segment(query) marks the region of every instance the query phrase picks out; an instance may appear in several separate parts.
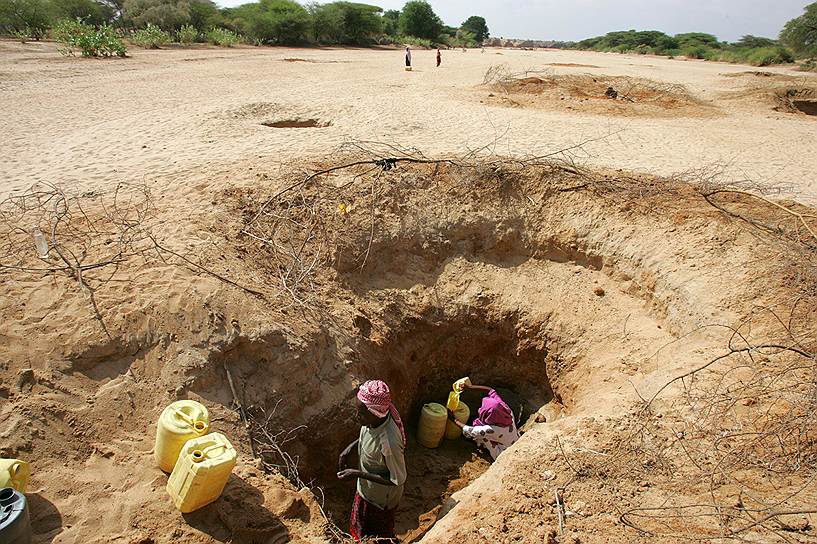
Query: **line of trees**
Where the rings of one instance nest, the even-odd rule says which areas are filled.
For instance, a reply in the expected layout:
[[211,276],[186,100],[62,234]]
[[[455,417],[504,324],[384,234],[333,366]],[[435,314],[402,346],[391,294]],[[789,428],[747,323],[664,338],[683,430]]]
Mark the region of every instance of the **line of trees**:
[[0,0],[0,32],[17,36],[26,35],[39,40],[61,19],[80,20],[85,24],[97,26],[107,25],[133,32],[141,29],[160,30],[172,36],[198,36],[201,40],[211,29],[225,29],[243,37],[248,43],[290,45],[313,43],[363,45],[405,43],[427,46],[476,46],[491,36],[485,18],[477,16],[470,17],[459,27],[446,26],[426,0],[409,0],[401,10],[385,10],[375,5],[343,1],[301,4],[292,0],[259,0],[231,8],[220,8],[211,0]]
[[560,48],[614,52],[652,54],[731,62],[749,63],[760,66],[793,62],[797,58],[817,57],[817,1],[806,7],[803,15],[788,22],[777,39],[746,35],[736,42],[722,42],[714,35],[698,32],[678,34],[671,36],[659,31],[618,31],[576,42],[557,42],[552,46]]

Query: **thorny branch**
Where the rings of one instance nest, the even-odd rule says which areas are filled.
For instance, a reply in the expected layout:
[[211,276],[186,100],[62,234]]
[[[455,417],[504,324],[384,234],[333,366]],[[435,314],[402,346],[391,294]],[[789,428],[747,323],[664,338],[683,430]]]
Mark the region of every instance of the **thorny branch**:
[[[352,256],[358,269],[363,270],[369,261],[376,233],[378,208],[382,203],[378,187],[386,175],[394,174],[401,164],[429,165],[435,168],[451,167],[461,172],[498,172],[508,168],[522,169],[536,167],[551,168],[581,177],[590,175],[577,164],[577,160],[586,156],[585,148],[588,144],[608,138],[608,134],[587,139],[554,151],[535,156],[512,158],[495,156],[496,140],[470,150],[461,156],[434,158],[427,157],[417,150],[382,142],[348,142],[338,151],[352,158],[346,162],[304,174],[263,200],[241,229],[241,234],[254,241],[269,252],[271,262],[275,263],[274,273],[279,288],[289,294],[295,304],[304,305],[314,298],[314,276],[319,266],[333,259],[332,249],[336,242],[330,234],[329,223],[339,212],[342,218],[353,208],[364,206],[369,210],[368,242],[359,255]],[[354,172],[352,180],[338,187],[329,187],[320,194],[310,190],[322,178],[337,174],[342,171]],[[370,187],[364,203],[344,201],[346,188],[369,177]]]
[[150,222],[155,216],[155,209],[151,195],[146,186],[139,184],[118,183],[112,191],[98,192],[92,191],[70,196],[59,185],[44,183],[35,185],[23,192],[9,196],[0,202],[0,273],[13,274],[64,274],[76,281],[80,290],[87,297],[94,316],[106,335],[111,337],[97,302],[96,292],[113,279],[125,263],[137,259],[148,262],[156,258],[166,261],[166,257],[175,257],[194,270],[205,273],[256,296],[264,297],[260,291],[246,287],[184,256],[160,243],[151,231]]

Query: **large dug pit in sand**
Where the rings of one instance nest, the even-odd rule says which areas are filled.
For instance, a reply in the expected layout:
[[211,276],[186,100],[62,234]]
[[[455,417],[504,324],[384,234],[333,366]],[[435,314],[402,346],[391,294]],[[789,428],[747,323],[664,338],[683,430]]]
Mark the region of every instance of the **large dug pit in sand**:
[[[207,194],[211,207],[191,219],[201,245],[141,247],[139,266],[120,264],[116,282],[95,284],[91,268],[85,281],[94,289],[94,307],[61,269],[31,284],[3,283],[4,294],[18,288],[27,304],[10,308],[18,317],[7,333],[12,345],[3,374],[2,456],[27,457],[36,463],[35,490],[62,518],[33,504],[33,520],[50,519],[36,542],[46,542],[58,535],[85,542],[216,542],[341,541],[337,526],[345,528],[355,486],[335,479],[338,452],[359,433],[353,402],[356,385],[371,377],[388,381],[409,433],[407,490],[396,520],[403,541],[541,542],[558,537],[630,541],[639,533],[614,520],[630,508],[707,503],[716,488],[719,501],[757,503],[741,491],[765,486],[763,500],[793,507],[808,503],[805,468],[772,485],[762,475],[740,472],[742,481],[706,479],[682,459],[706,437],[682,409],[660,404],[645,412],[643,400],[691,365],[723,352],[734,330],[720,326],[753,322],[747,341],[760,330],[776,335],[773,318],[753,316],[758,305],[778,303],[809,279],[813,267],[791,257],[803,231],[777,208],[707,186],[614,173],[589,172],[544,161],[432,161],[408,155],[402,159],[358,157],[315,167],[321,175],[251,173],[228,178],[236,185]],[[154,467],[150,452],[156,416],[167,403],[179,398],[197,399],[209,408],[214,428],[228,435],[240,453],[238,466],[221,499],[192,515],[178,516],[164,493],[165,476]],[[494,463],[465,440],[447,441],[437,450],[425,450],[414,439],[421,404],[444,401],[453,381],[467,375],[475,382],[503,389],[526,434]],[[812,322],[812,294],[799,292],[797,321]],[[710,534],[714,518],[705,512],[695,523],[699,534]],[[62,325],[55,331],[41,326],[43,308]],[[662,517],[648,528],[660,534],[667,525]],[[745,411],[763,410],[763,401],[739,406]],[[57,288],[65,300],[56,308],[50,302]],[[464,398],[474,413],[480,399]],[[812,467],[812,458],[803,455],[800,467]],[[763,355],[768,369],[776,357]]]
[[[541,328],[527,330],[511,312],[491,315],[494,310],[475,303],[469,308],[456,305],[446,308],[435,306],[403,314],[404,310],[396,310],[392,317],[398,324],[383,337],[366,317],[359,315],[352,321],[359,336],[346,351],[329,355],[333,368],[341,366],[354,369],[354,375],[376,377],[390,383],[397,405],[404,417],[409,437],[407,464],[409,479],[397,523],[398,533],[405,537],[420,535],[432,524],[444,500],[483,473],[489,467],[490,459],[464,440],[445,441],[438,450],[428,450],[415,441],[417,418],[424,402],[444,402],[454,380],[466,375],[500,390],[520,420],[545,421],[544,413],[557,414],[564,409],[559,400],[554,400],[547,368],[559,359],[543,330],[545,323],[536,324]],[[325,508],[335,522],[345,528],[351,506],[350,497],[354,487],[335,479],[337,453],[358,436],[351,388],[335,397],[323,395],[316,388],[326,388],[326,383],[301,384],[302,380],[315,378],[309,376],[289,376],[289,385],[314,397],[314,415],[298,417],[296,422],[305,426],[295,433],[287,446],[288,453],[298,459],[299,478],[321,487],[327,501]],[[265,341],[240,346],[213,359],[229,366],[251,399],[258,397],[251,407],[257,415],[276,412],[275,425],[285,426],[289,417],[289,406],[301,400],[299,394],[294,398],[277,385],[278,377],[271,384],[254,370],[269,363],[269,352],[264,349]],[[217,379],[203,391],[196,381],[190,390],[208,399],[224,390],[226,384]],[[465,394],[462,399],[476,412],[480,399],[477,394]],[[321,335],[318,344],[334,345],[340,339]],[[330,363],[326,361],[314,370],[324,374]],[[271,454],[269,462],[281,463],[280,455]],[[340,374],[334,379],[345,383],[351,377]],[[546,406],[543,415],[536,412]]]

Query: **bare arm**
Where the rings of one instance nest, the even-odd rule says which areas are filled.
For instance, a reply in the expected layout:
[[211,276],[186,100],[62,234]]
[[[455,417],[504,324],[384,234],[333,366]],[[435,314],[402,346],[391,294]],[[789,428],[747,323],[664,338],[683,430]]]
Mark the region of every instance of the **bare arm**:
[[451,410],[449,409],[447,410],[448,414],[448,420],[459,427],[461,429],[465,426],[464,423],[460,422],[461,421],[456,420],[455,413]]
[[478,385],[466,385],[465,387],[466,389],[477,390],[488,392],[492,389],[491,387]]
[[358,470],[349,469],[338,472],[337,477],[341,480],[349,480],[355,478],[364,479],[385,486],[396,486],[392,481],[383,478],[379,476]]
[[359,438],[351,443],[343,450],[339,456],[338,463],[338,471],[343,471],[346,465],[346,459],[353,449],[356,448],[359,442]]

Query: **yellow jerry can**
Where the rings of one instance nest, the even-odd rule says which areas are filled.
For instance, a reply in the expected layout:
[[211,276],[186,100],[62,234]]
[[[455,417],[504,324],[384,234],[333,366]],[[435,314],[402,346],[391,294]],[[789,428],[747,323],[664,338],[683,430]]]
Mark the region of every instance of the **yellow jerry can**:
[[178,509],[183,513],[192,512],[218,499],[222,492],[236,463],[236,451],[224,435],[217,433],[210,434],[187,441],[184,445],[167,483],[166,489]]
[[[453,410],[455,414],[455,419],[460,422],[467,423],[468,419],[470,416],[470,410],[466,403],[459,401],[458,402],[457,408]],[[461,428],[450,421],[447,420],[446,424],[445,437],[451,440],[457,439],[461,436],[462,432]]]
[[16,459],[0,459],[0,488],[5,488],[10,487],[22,493],[25,492],[30,476],[30,468],[29,463]]
[[437,403],[430,403],[423,406],[419,420],[417,438],[419,443],[423,446],[429,448],[434,448],[438,447],[445,434],[447,419],[447,411],[445,407]]
[[460,392],[456,391],[450,392],[447,401],[446,408],[453,411],[456,411],[459,405],[460,401]]
[[159,467],[166,472],[171,472],[174,468],[181,448],[188,440],[205,435],[209,430],[209,415],[206,407],[196,401],[188,400],[180,400],[171,404],[164,409],[158,420],[154,453],[155,459]]

